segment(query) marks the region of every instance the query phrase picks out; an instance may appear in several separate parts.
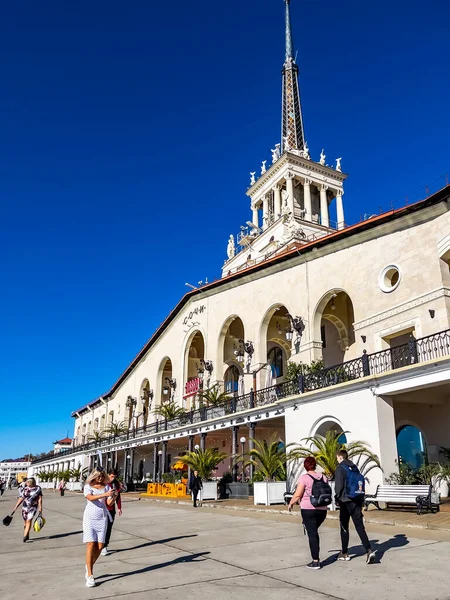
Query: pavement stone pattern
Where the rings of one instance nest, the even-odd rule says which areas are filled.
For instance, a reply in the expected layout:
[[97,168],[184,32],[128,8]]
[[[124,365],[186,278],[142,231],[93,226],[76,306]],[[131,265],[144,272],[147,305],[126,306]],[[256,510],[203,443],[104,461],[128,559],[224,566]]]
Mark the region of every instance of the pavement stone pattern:
[[[44,515],[48,522],[40,534],[33,533],[30,543],[22,544],[22,519],[18,513],[9,527],[0,526],[0,600],[16,600],[18,596],[48,600],[77,600],[85,598],[127,600],[225,600],[240,600],[247,596],[265,600],[285,600],[288,596],[307,600],[446,600],[450,597],[449,582],[445,566],[450,559],[450,532],[373,524],[368,526],[369,535],[378,551],[377,563],[367,566],[355,532],[351,531],[351,562],[336,562],[339,545],[339,532],[336,519],[321,528],[321,557],[324,567],[321,571],[310,571],[304,567],[310,560],[308,544],[298,517],[277,512],[255,512],[202,507],[197,509],[184,505],[150,502],[133,497],[124,497],[124,515],[116,520],[111,546],[114,553],[107,557],[100,557],[95,570],[98,587],[85,588],[84,569],[84,546],[82,542],[82,515],[86,501],[81,495],[68,493],[63,499],[52,491],[44,494]],[[15,492],[7,492],[0,500],[1,519],[10,511],[15,501]]]

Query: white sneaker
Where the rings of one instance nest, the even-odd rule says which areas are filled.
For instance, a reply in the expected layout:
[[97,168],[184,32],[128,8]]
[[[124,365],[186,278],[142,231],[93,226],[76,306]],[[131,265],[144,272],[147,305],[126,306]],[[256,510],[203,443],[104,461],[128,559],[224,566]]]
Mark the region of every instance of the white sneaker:
[[88,576],[86,579],[86,586],[89,587],[95,587],[96,585],[96,584],[95,580],[93,576]]
[[102,550],[101,553],[102,556],[107,556],[111,554],[111,553],[108,548],[108,547],[105,546]]

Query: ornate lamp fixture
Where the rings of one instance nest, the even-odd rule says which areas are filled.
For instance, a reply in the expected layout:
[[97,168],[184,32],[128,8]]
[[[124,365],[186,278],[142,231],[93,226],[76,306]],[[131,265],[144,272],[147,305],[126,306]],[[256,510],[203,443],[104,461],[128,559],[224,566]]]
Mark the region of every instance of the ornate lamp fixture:
[[176,389],[176,379],[174,378],[170,378],[166,377],[165,380],[168,384],[171,389],[174,390]]
[[209,360],[200,359],[200,362],[201,364],[208,373],[210,377],[214,369],[213,364],[213,362]]
[[254,353],[254,347],[253,342],[249,341],[245,342],[242,340],[245,352],[249,355],[250,359],[250,361]]
[[243,344],[243,340],[239,340],[239,346],[238,348],[235,344],[234,347],[234,354],[236,358],[239,363],[243,363],[245,359],[245,350]]
[[133,396],[128,396],[126,402],[126,408],[130,409],[130,408],[134,407],[133,408],[137,405],[137,399],[132,397]]
[[295,331],[300,339],[301,338],[304,330],[305,329],[305,325],[302,317],[292,317],[288,312],[286,316],[287,316],[290,322],[291,328],[286,331],[286,339],[291,342],[293,338],[293,332]]
[[141,399],[143,402],[143,411],[144,415],[151,410],[152,402],[154,397],[154,393],[153,389],[147,389],[145,388],[142,393]]

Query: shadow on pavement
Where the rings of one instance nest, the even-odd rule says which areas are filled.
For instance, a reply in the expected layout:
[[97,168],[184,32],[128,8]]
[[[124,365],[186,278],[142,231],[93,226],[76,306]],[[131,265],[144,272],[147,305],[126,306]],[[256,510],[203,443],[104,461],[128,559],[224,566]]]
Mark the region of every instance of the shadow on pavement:
[[151,541],[135,546],[128,548],[119,549],[111,551],[111,554],[115,554],[127,551],[135,550],[151,546],[158,544],[167,544],[174,541],[190,538],[197,537],[198,534],[179,536],[159,540]]
[[202,552],[177,558],[170,561],[165,562],[124,573],[120,573],[115,575],[107,574],[96,577],[97,582],[102,579],[99,585],[129,576],[142,574],[167,567],[183,563],[198,562],[203,562],[207,558],[201,558],[211,553],[207,552]]
[[45,537],[34,538],[33,541],[49,540],[60,539],[58,538],[63,538],[74,535],[79,535],[83,533],[82,529],[79,531],[75,531],[66,533],[58,534],[53,535]]
[[[410,543],[409,540],[405,534],[398,534],[384,542],[378,543],[379,540],[375,539],[370,540],[373,548],[376,552],[376,557],[373,565],[381,562],[386,552],[391,549],[404,547]],[[366,555],[366,552],[363,546],[361,544],[350,547],[348,553],[353,558],[361,557]],[[336,556],[331,557],[322,563],[324,565],[331,559],[333,559],[329,564],[335,560],[337,560],[337,553],[341,550],[331,550],[328,552],[336,552]]]

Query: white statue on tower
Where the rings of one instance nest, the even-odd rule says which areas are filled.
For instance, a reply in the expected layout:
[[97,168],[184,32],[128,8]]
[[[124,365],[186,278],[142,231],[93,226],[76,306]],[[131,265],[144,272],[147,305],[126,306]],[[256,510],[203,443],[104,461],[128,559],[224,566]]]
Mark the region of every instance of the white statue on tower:
[[320,155],[320,165],[325,165],[326,157],[325,153],[323,148]]
[[289,135],[288,135],[284,137],[283,138],[283,145],[284,151],[288,151],[292,149],[291,148],[289,141]]
[[253,186],[255,184],[256,180],[255,178],[256,172],[251,172],[250,174],[251,178],[250,185]]
[[267,170],[266,167],[267,160],[263,161],[262,160],[261,171],[261,175],[265,174]]
[[307,142],[305,141],[303,152],[303,158],[307,159],[311,159],[310,158],[309,148]]
[[342,172],[341,165],[342,157],[336,159],[336,171],[341,172]]
[[280,157],[280,144],[276,144],[275,147],[275,149],[271,149],[272,157],[272,164],[274,164]]
[[227,250],[228,259],[230,259],[234,257],[235,255],[235,249],[234,236],[232,235],[230,235],[228,243]]

